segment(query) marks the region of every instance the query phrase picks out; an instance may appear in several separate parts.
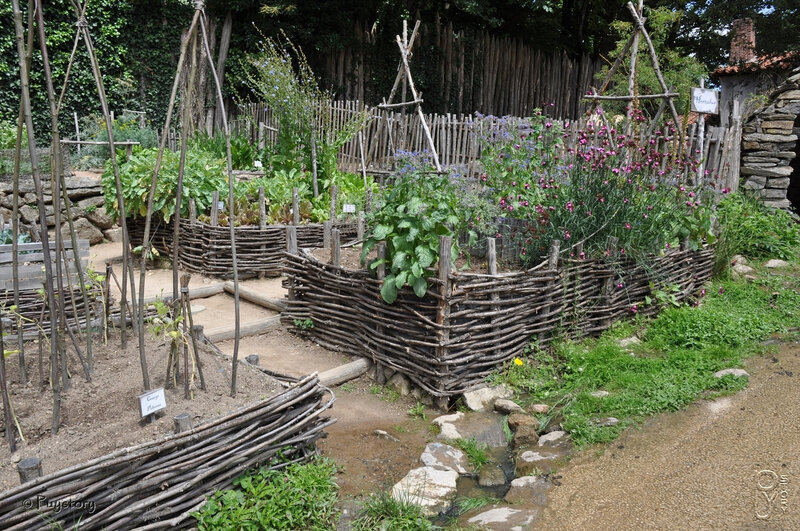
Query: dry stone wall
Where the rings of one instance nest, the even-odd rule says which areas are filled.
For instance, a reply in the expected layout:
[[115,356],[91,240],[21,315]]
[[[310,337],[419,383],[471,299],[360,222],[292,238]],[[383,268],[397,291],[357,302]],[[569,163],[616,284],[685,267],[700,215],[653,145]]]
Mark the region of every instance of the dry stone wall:
[[774,91],[769,104],[752,116],[743,127],[743,139],[740,174],[743,188],[757,191],[767,205],[779,208],[789,208],[791,204],[787,197],[790,179],[799,179],[800,176],[792,175],[791,160],[797,156],[796,149],[800,128],[794,127],[795,121],[800,113],[800,67],[794,69],[788,79]]
[[[79,239],[88,239],[91,244],[100,243],[104,238],[115,239],[117,230],[105,209],[100,174],[88,172],[76,172],[65,177],[66,190],[71,203],[72,215]],[[38,233],[39,215],[33,181],[31,175],[22,175],[20,179],[20,197],[19,218],[25,232],[33,230],[34,234]],[[0,214],[5,222],[10,222],[12,217],[12,208],[13,184],[11,175],[0,175]],[[53,229],[55,224],[49,175],[42,179],[44,198],[47,204],[45,212],[49,229]],[[62,219],[66,221],[66,209],[61,205]],[[66,226],[62,231],[68,235]]]

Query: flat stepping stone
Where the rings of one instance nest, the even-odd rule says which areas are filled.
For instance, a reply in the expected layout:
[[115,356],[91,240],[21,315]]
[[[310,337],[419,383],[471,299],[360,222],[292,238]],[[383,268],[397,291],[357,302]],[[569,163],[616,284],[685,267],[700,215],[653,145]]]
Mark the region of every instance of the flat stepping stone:
[[507,507],[497,507],[482,512],[468,520],[468,524],[477,526],[488,531],[521,531],[528,528],[540,515],[540,511],[538,508],[530,509],[518,509]]
[[778,268],[786,268],[790,266],[789,262],[779,259],[769,259],[764,265],[765,268],[773,269]]
[[513,390],[502,384],[495,387],[485,387],[463,393],[465,405],[472,411],[482,411],[488,406],[492,406],[496,400],[510,398],[513,394]]
[[716,372],[713,376],[717,378],[721,378],[728,375],[732,375],[735,377],[749,377],[749,373],[742,369],[734,368],[724,369]]
[[459,449],[449,445],[437,442],[432,442],[427,445],[420,458],[421,462],[426,466],[448,470],[453,470],[460,474],[468,474],[466,455]]
[[421,506],[423,512],[426,516],[433,517],[448,510],[456,496],[457,491],[456,485],[459,474],[453,470],[444,470],[427,466],[411,470],[402,480],[393,486],[392,491],[393,498],[399,501],[408,501]]
[[533,503],[545,507],[547,500],[546,492],[553,486],[550,482],[543,478],[535,476],[524,476],[514,479],[511,483],[510,488],[505,497],[506,503]]

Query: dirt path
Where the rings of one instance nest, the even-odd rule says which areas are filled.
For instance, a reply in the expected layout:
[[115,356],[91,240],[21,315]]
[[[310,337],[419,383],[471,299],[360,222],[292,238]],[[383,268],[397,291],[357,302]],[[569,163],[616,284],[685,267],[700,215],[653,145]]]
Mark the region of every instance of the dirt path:
[[550,491],[548,506],[536,527],[549,529],[800,529],[800,422],[800,345],[784,345],[778,355],[752,358],[746,369],[751,375],[749,387],[734,396],[698,403],[679,413],[661,415],[651,420],[641,431],[628,430],[598,458],[595,450],[585,451],[560,472],[562,485]]

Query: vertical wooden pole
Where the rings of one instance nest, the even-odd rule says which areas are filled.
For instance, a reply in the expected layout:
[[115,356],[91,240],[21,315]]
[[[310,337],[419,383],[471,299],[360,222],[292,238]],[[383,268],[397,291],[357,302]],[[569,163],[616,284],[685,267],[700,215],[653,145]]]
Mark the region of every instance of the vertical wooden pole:
[[[381,353],[381,349],[376,342],[377,357],[373,361],[375,362],[376,370],[376,382],[380,385],[384,385],[386,381],[386,377],[383,364],[379,362],[378,357]],[[381,242],[376,245],[377,260],[383,260],[386,256],[386,244]],[[385,274],[386,268],[384,263],[380,263],[377,267],[376,273],[378,281],[382,284],[385,278]],[[376,325],[376,334],[378,338],[383,337],[383,325]]]
[[196,203],[194,199],[190,199],[189,206],[189,220],[192,225],[196,222],[196,215],[197,217],[196,208]]
[[[613,268],[611,274],[605,279],[602,290],[602,302],[610,313],[610,308],[614,286]],[[607,243],[607,250],[609,262],[615,260],[617,256],[617,252],[618,238],[614,237],[609,237]],[[602,326],[606,328],[610,326],[613,323],[609,312],[607,317],[601,321]]]
[[336,220],[337,204],[336,206],[338,189],[336,185],[331,185],[330,190],[331,201],[330,206],[329,220],[334,224]]
[[332,235],[331,242],[331,264],[339,268],[340,264],[340,233],[339,229],[332,229],[331,234]]
[[6,326],[6,318],[0,319],[0,390],[2,393],[2,399],[5,421],[4,426],[6,438],[8,442],[11,454],[16,451],[16,441],[15,428],[12,416],[10,403],[7,386],[4,343],[3,340],[3,331]]
[[299,191],[297,187],[294,187],[292,193],[292,222],[294,225],[298,225],[300,221],[299,196]]
[[[293,255],[297,255],[298,251],[297,236],[297,227],[289,224],[286,228],[286,236],[287,252]],[[293,302],[296,298],[294,287],[293,277],[290,275],[288,278],[288,299]]]
[[363,211],[358,213],[357,228],[357,239],[363,242],[365,231],[365,225],[366,223],[364,213]]
[[265,198],[265,190],[263,186],[258,188],[259,214],[259,226],[260,230],[265,230],[267,225],[266,205]]
[[332,222],[330,221],[324,221],[323,224],[323,248],[329,248],[331,240]]
[[212,195],[211,218],[210,222],[211,226],[218,226],[219,210],[219,191],[214,191]]
[[[448,236],[440,236],[439,241],[439,251],[438,276],[440,283],[440,293],[441,298],[438,302],[437,316],[437,320],[439,340],[439,345],[436,349],[437,360],[442,364],[447,357],[448,349],[447,344],[450,338],[449,326],[450,302],[451,291],[450,276],[452,268],[452,258],[451,254],[452,242],[452,237]],[[440,390],[443,390],[444,382],[440,381],[439,386]]]

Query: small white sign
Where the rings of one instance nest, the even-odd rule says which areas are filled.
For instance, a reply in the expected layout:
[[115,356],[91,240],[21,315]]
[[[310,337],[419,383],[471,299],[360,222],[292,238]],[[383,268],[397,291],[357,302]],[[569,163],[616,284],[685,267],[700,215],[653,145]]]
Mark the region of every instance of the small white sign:
[[356,205],[352,204],[343,204],[343,212],[346,213],[355,213],[356,211]]
[[166,409],[166,402],[165,393],[163,388],[153,389],[138,396],[140,408],[141,417],[145,417],[156,412]]
[[221,200],[219,201],[218,202],[218,209],[220,210],[224,210],[225,206],[225,202]]
[[691,89],[691,110],[695,112],[707,114],[719,114],[719,104],[718,91],[711,89],[707,89],[695,87]]

